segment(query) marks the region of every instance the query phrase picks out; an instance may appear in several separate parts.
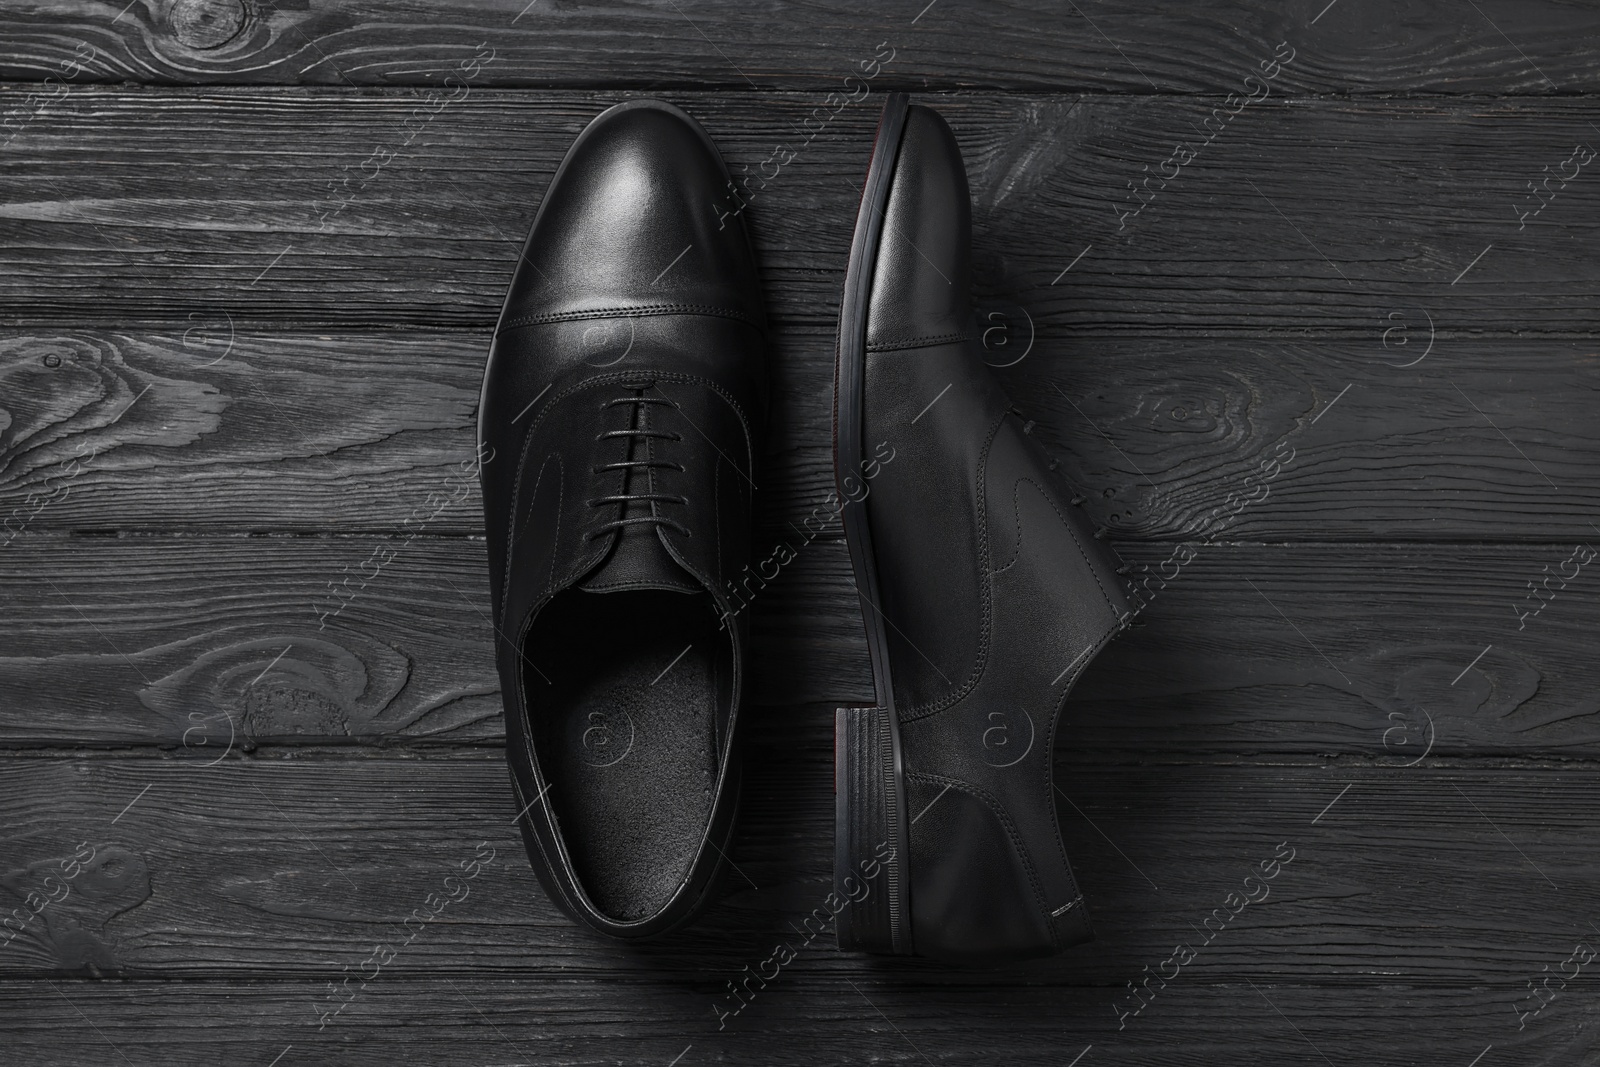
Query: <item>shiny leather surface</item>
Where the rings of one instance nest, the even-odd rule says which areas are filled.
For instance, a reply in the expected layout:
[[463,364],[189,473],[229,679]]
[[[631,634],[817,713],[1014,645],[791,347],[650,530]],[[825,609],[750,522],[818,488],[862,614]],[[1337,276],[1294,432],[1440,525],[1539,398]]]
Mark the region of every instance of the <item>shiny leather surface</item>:
[[970,325],[970,201],[962,161],[951,131],[935,112],[914,105],[907,119],[887,205],[869,304],[864,412],[866,440],[890,442],[897,456],[872,483],[867,503],[904,757],[911,847],[910,892],[912,939],[917,954],[966,963],[990,963],[1049,954],[1092,936],[1057,821],[1052,770],[1055,725],[1069,689],[1095,652],[1120,630],[1128,609],[1111,561],[986,366]]
[[[600,115],[577,139],[547,190],[512,281],[491,350],[479,412],[479,441],[499,673],[506,707],[508,758],[529,859],[553,901],[581,922],[614,936],[647,937],[685,922],[704,904],[731,830],[737,795],[736,735],[742,696],[746,616],[735,614],[723,590],[748,562],[755,456],[765,417],[764,314],[752,253],[740,219],[717,217],[729,177],[716,150],[698,124],[674,107],[636,100]],[[728,619],[718,655],[731,664],[731,682],[718,687],[711,817],[692,854],[682,856],[683,883],[658,913],[624,920],[602,912],[576,873],[555,804],[542,799],[549,785],[538,747],[540,705],[524,686],[530,624],[561,623],[539,613],[559,610],[558,593],[579,588],[590,593],[641,589],[694,591]],[[643,494],[659,499],[601,503],[606,497]],[[595,470],[642,457],[634,469]]]

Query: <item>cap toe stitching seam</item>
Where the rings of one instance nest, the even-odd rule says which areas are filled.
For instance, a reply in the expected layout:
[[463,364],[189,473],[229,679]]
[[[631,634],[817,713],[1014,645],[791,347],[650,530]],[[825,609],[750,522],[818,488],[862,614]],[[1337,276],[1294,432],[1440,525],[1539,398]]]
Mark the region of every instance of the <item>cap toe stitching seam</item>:
[[713,305],[667,303],[545,313],[520,316],[509,320],[498,327],[496,333],[527,326],[595,318],[644,317],[668,314],[695,314],[734,319],[758,328],[762,325],[752,316],[736,310]]

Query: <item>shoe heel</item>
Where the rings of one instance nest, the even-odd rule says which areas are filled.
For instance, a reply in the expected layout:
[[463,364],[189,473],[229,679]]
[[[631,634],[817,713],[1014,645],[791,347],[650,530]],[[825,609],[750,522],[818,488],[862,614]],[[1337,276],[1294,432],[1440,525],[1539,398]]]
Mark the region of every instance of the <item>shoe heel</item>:
[[889,954],[912,953],[907,896],[909,850],[906,833],[904,789],[899,770],[895,726],[888,710],[880,707],[844,707],[836,711],[835,762],[836,835],[835,892],[845,903],[836,920],[837,941],[842,950]]

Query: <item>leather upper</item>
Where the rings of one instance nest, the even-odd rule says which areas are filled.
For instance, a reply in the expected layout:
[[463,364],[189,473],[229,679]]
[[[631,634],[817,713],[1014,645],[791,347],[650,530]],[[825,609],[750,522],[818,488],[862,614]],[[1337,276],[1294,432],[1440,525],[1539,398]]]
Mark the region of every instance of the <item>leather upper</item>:
[[[629,937],[655,934],[688,918],[703,903],[733,816],[738,784],[733,738],[743,691],[744,617],[735,614],[723,589],[748,561],[757,448],[765,419],[764,313],[749,241],[738,217],[718,217],[716,206],[730,180],[718,154],[700,126],[676,108],[652,100],[612,107],[585,128],[552,179],[519,260],[493,341],[479,411],[479,442],[498,665],[506,708],[508,757],[531,861],[552,899],[576,918],[608,933]],[[539,694],[527,692],[530,626],[560,626],[553,598],[566,591],[666,590],[707,596],[727,621],[720,638],[733,671],[717,725],[711,818],[683,865],[680,888],[660,913],[623,920],[602,911],[575,873],[555,803],[542,800],[550,784],[539,749]]]
[[1128,610],[1114,568],[986,366],[970,325],[970,206],[964,168],[952,133],[936,112],[914,105],[907,118],[885,214],[869,303],[864,414],[866,441],[890,443],[896,456],[872,482],[866,499],[900,729],[910,818],[912,934],[917,954],[980,963],[1048,954],[1090,936],[1085,911],[1057,826],[1052,767],[1055,724],[1069,689],[1095,652],[1120,630]]
[[499,332],[536,322],[680,312],[726,317],[764,328],[764,312],[749,243],[739,217],[719,214],[715,207],[726,195],[730,179],[717,151],[694,121],[677,109],[657,101],[643,100],[618,105],[595,120],[576,140],[546,195],[496,328]]
[[[868,305],[867,346],[869,351],[912,347],[967,339],[971,333],[971,208],[967,182],[953,135],[937,112],[915,105],[909,111],[897,158]],[[953,153],[957,167],[948,165]]]

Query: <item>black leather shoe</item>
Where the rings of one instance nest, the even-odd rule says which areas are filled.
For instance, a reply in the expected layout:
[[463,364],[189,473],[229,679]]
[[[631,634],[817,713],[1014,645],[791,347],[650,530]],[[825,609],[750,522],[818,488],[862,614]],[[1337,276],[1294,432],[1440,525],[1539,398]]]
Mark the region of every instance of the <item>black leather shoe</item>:
[[735,747],[744,683],[746,623],[722,591],[748,562],[755,454],[765,416],[764,315],[752,253],[740,217],[717,210],[731,180],[716,148],[698,124],[670,104],[640,100],[607,109],[582,132],[549,184],[499,319],[484,379],[478,426],[498,665],[506,715],[507,749],[520,825],[533,867],[552,900],[578,921],[618,938],[650,937],[687,921],[706,905],[732,832],[740,779]]
[[1115,569],[984,363],[970,312],[970,203],[963,163],[953,135],[939,114],[893,94],[881,120],[855,229],[841,311],[835,405],[835,462],[844,522],[871,654],[877,707],[839,709],[836,725],[836,893],[849,901],[836,926],[841,948],[988,964],[1051,954],[1092,935],[1064,848],[1053,797],[1052,756],[1058,714],[1080,671],[1123,626],[1128,612]]

